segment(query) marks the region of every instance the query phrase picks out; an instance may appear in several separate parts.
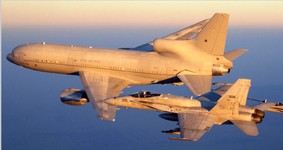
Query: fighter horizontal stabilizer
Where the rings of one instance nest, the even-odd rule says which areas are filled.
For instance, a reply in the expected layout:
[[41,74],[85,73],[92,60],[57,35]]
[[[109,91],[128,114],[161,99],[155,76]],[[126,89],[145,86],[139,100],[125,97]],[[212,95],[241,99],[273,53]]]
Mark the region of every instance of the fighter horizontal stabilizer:
[[281,103],[277,103],[276,105],[269,108],[264,111],[269,111],[278,113],[282,113],[283,115],[283,105]]
[[189,88],[193,94],[199,96],[210,91],[211,90],[211,86],[212,76],[208,75],[198,75],[184,74],[180,74],[176,76]]
[[271,107],[276,105],[276,103],[274,102],[267,102],[265,103],[260,104],[256,105],[250,107],[257,109],[258,109],[263,111]]
[[243,54],[249,50],[243,49],[235,49],[237,50],[233,50],[224,54],[224,56],[227,60],[232,61]]
[[257,136],[259,132],[258,131],[256,124],[254,121],[248,121],[234,120],[230,120],[230,121],[245,133],[245,134],[253,136]]

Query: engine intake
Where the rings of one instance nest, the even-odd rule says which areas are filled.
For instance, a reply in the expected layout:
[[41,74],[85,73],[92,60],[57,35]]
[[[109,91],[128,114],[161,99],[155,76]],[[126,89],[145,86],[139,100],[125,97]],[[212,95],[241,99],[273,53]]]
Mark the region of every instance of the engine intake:
[[214,76],[220,75],[218,76],[222,75],[226,75],[225,74],[230,72],[230,68],[227,67],[223,65],[219,64],[213,64],[212,71],[212,75],[216,75]]
[[60,97],[62,102],[66,104],[73,105],[85,105],[88,101],[89,103],[89,100],[86,93],[83,89],[66,89],[62,91]]

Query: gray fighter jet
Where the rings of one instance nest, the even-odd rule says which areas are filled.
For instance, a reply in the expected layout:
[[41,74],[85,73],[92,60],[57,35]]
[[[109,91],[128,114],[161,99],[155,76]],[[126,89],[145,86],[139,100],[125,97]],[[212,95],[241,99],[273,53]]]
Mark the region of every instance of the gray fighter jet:
[[[175,85],[180,85],[184,83],[195,95],[200,95],[209,92],[211,89],[212,76],[224,75],[229,72],[233,65],[232,60],[243,54],[246,50],[239,49],[228,52],[224,54],[229,15],[217,13],[210,19],[205,20],[165,37],[153,41],[135,48],[112,49],[52,44],[43,43],[37,44],[27,44],[16,47],[7,57],[9,61],[20,66],[34,70],[48,72],[64,74],[78,75],[81,79],[88,98],[97,112],[99,118],[107,120],[114,120],[116,111],[116,106],[105,104],[102,100],[112,97],[119,96],[121,90],[132,85],[161,84],[171,83]],[[65,91],[65,93],[76,91],[74,90]]]
[[254,136],[258,135],[258,130],[256,124],[261,122],[265,115],[264,111],[270,109],[269,111],[273,110],[269,108],[278,108],[274,102],[267,102],[252,106],[246,106],[247,97],[250,86],[250,79],[240,79],[234,84],[226,84],[222,87],[201,96],[196,99],[166,94],[160,94],[148,91],[141,91],[135,94],[107,99],[104,102],[112,105],[133,108],[167,112],[159,115],[162,118],[172,121],[178,121],[180,127],[172,130],[162,132],[173,134],[181,134],[181,138],[168,138],[171,140],[185,140],[196,141],[202,137],[204,133],[208,131],[214,124],[218,125],[227,124],[233,124],[235,125],[248,135]]

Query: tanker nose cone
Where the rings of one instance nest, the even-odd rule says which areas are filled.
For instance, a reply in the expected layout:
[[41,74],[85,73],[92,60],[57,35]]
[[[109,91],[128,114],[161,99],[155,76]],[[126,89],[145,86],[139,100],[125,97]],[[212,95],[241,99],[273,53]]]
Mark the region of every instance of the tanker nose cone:
[[16,63],[14,61],[14,54],[13,56],[10,52],[6,57],[6,59],[12,63]]

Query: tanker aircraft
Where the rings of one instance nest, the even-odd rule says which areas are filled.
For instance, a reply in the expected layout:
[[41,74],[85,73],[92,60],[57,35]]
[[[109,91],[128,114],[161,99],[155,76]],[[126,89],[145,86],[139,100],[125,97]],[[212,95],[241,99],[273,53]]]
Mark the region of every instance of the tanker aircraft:
[[[261,122],[265,115],[264,110],[283,113],[282,112],[282,105],[280,106],[273,102],[267,102],[252,106],[246,106],[247,97],[251,81],[248,79],[240,79],[234,84],[225,84],[224,86],[201,96],[196,99],[167,94],[160,94],[148,91],[143,91],[130,95],[106,99],[104,102],[112,105],[133,108],[167,112],[159,115],[161,118],[172,121],[177,121],[180,127],[173,130],[163,131],[161,132],[172,134],[181,134],[181,138],[168,138],[171,140],[183,140],[196,141],[202,137],[214,124],[218,125],[227,124],[233,124],[242,130],[245,134],[254,136],[258,135],[258,130],[256,124]],[[279,110],[281,106],[281,112]],[[276,108],[276,111],[272,110]]]
[[[224,54],[229,15],[221,13],[217,13],[210,19],[204,20],[186,28],[162,38],[156,39],[152,42],[133,48],[112,49],[88,47],[42,43],[21,45],[15,48],[7,57],[9,61],[23,67],[34,70],[55,73],[74,75],[78,75],[82,82],[88,98],[91,102],[97,113],[99,118],[107,120],[114,120],[117,107],[103,103],[103,100],[112,97],[119,96],[122,90],[130,85],[163,84],[171,83],[175,85],[182,85],[183,83],[196,95],[200,95],[209,92],[211,89],[212,76],[223,75],[229,72],[233,65],[232,61],[247,51],[242,49],[237,49]],[[69,90],[70,94],[76,90]]]

